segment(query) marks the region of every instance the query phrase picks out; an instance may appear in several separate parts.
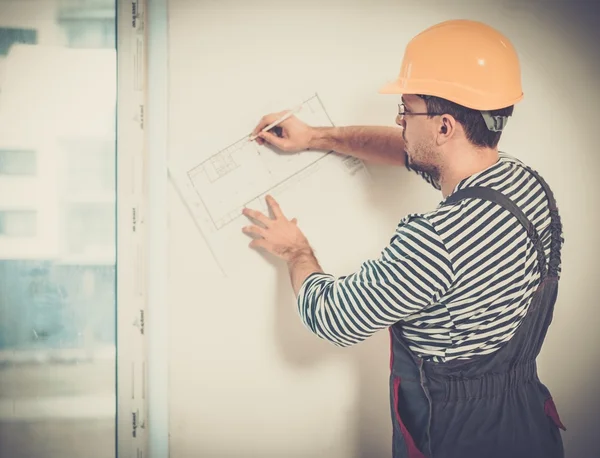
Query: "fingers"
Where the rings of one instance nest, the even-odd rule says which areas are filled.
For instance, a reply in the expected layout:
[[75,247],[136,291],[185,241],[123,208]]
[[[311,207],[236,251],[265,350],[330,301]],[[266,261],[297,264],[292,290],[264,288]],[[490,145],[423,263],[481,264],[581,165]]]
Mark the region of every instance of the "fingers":
[[249,247],[254,248],[261,248],[265,250],[270,252],[271,250],[271,246],[273,246],[266,241],[267,240],[261,239],[254,239],[249,243]]
[[243,232],[251,235],[255,235],[260,237],[264,237],[266,233],[266,229],[263,228],[255,225],[251,225],[243,228]]
[[266,216],[260,212],[258,211],[247,208],[245,208],[242,212],[244,215],[254,219],[262,224],[266,227],[268,228],[270,226],[271,220]]
[[266,201],[268,205],[272,211],[276,219],[284,218],[285,220],[285,217],[279,205],[275,199],[272,196],[268,195],[266,197]]
[[286,113],[285,110],[277,113],[273,113],[263,116],[251,134],[251,136],[258,135],[260,131],[278,119]]
[[258,139],[263,140],[263,143],[259,143],[262,145],[265,141],[282,150],[286,150],[289,142],[285,139],[279,137],[270,132],[260,132]]

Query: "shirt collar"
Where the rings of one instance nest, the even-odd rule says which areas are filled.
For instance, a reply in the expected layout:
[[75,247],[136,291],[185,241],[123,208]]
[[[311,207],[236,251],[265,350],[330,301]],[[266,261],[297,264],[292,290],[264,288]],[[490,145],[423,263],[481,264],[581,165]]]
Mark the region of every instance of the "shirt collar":
[[449,197],[458,191],[468,187],[476,186],[480,180],[481,176],[488,173],[490,171],[496,169],[501,166],[504,158],[502,153],[500,151],[499,155],[498,160],[490,166],[485,169],[480,171],[461,180],[457,184],[451,193],[440,202],[440,206],[444,204]]

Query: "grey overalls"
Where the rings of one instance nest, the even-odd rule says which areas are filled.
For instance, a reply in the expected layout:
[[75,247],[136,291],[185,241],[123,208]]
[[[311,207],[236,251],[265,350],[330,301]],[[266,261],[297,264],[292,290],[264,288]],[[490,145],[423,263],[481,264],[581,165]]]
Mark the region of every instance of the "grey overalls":
[[536,230],[518,207],[504,195],[490,188],[480,187],[465,188],[448,197],[446,203],[454,203],[464,198],[478,198],[490,200],[510,211],[525,228],[537,250],[541,279],[527,313],[512,339],[494,354],[446,363],[435,363],[418,358],[409,350],[400,333],[401,322],[389,328],[391,341],[390,380],[390,397],[393,426],[393,458],[560,458],[564,457],[562,439],[558,428],[565,429],[560,420],[549,390],[537,377],[536,359],[551,321],[558,288],[557,270],[560,262],[561,236],[561,222],[553,195],[546,183],[534,170],[528,169],[542,185],[548,199],[551,216],[551,252],[548,264]]

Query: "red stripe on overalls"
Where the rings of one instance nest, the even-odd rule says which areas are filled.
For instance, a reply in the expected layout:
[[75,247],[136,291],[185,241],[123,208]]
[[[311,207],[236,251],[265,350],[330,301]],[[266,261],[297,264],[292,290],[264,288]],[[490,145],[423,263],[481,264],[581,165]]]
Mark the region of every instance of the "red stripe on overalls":
[[408,458],[426,458],[424,454],[417,448],[415,443],[412,437],[406,428],[404,424],[401,419],[398,408],[398,391],[400,387],[401,380],[398,376],[394,380],[394,407],[395,415],[400,427],[403,436],[407,446]]

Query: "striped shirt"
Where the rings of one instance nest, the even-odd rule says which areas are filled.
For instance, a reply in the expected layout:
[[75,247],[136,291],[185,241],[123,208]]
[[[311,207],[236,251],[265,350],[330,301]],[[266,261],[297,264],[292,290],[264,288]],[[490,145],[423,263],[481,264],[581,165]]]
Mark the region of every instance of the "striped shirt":
[[[357,272],[337,278],[327,273],[313,273],[304,282],[299,292],[297,303],[300,316],[307,328],[320,337],[342,347],[353,345],[398,322],[402,323],[401,330],[412,352],[425,359],[441,362],[493,353],[512,337],[524,317],[540,279],[536,250],[519,221],[504,208],[487,200],[468,198],[454,204],[445,204],[444,198],[435,210],[425,213],[408,215],[400,221],[390,241],[378,258],[363,262]],[[472,186],[486,186],[501,192],[514,202],[535,226],[542,240],[547,259],[550,253],[550,215],[544,191],[537,179],[526,170],[520,160],[500,151],[498,161],[490,167],[459,182],[453,191]],[[439,191],[440,187],[428,174],[416,172]]]

